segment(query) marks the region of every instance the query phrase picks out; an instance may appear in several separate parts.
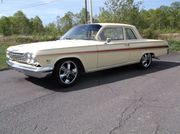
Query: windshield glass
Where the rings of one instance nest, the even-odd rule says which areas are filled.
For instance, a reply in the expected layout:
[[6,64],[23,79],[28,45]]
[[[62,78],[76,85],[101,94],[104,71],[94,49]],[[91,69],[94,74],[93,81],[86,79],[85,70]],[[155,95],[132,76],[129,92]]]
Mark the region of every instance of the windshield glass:
[[95,37],[98,31],[100,30],[101,26],[97,24],[88,24],[86,25],[82,25],[76,26],[69,30],[61,39],[62,40],[72,40],[70,39],[75,40],[95,40]]

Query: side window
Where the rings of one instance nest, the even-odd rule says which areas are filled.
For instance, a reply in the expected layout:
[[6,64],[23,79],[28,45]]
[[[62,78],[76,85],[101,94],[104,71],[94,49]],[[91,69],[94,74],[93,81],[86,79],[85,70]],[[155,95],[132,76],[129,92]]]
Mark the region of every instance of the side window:
[[126,39],[130,40],[137,39],[137,38],[132,30],[128,28],[125,28],[126,34]]
[[101,34],[100,35],[101,40],[105,41],[107,38],[111,38],[111,40],[124,40],[123,29],[124,28],[105,28]]

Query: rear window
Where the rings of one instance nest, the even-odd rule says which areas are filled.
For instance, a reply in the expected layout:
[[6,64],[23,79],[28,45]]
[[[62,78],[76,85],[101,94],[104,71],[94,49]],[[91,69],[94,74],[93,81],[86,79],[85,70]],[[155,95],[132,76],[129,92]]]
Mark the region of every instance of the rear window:
[[127,41],[128,40],[132,40],[137,39],[137,38],[134,33],[133,30],[129,28],[125,28],[126,36]]

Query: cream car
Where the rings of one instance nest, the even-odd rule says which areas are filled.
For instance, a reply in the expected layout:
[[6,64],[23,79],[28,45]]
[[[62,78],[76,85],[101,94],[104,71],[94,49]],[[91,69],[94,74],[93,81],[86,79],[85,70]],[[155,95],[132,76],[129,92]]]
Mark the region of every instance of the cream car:
[[54,41],[34,43],[15,46],[9,47],[7,50],[7,64],[14,69],[25,74],[25,75],[40,78],[52,75],[55,75],[57,80],[61,86],[67,87],[71,86],[75,83],[82,72],[92,72],[105,69],[121,66],[129,64],[139,63],[143,68],[147,68],[152,64],[152,59],[168,53],[168,42],[161,40],[157,40],[143,39],[137,30],[135,26],[124,24],[100,24],[90,24],[75,26],[64,35],[60,40]]

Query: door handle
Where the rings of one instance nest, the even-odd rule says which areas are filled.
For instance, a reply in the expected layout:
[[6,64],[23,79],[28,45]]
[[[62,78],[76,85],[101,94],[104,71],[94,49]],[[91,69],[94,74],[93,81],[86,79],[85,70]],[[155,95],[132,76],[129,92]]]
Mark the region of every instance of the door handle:
[[130,46],[130,44],[128,43],[126,43],[125,46]]

